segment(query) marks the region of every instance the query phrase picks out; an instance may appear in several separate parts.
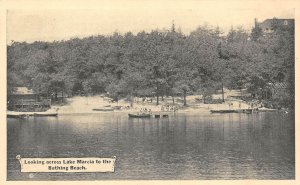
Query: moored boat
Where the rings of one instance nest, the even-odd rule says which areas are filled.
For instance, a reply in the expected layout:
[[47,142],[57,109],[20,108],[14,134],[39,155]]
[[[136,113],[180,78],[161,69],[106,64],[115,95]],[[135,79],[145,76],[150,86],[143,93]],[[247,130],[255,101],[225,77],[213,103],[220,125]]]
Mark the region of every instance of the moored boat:
[[144,114],[146,113],[138,114],[130,114],[129,112],[128,116],[131,118],[150,118],[151,116],[151,114]]
[[257,109],[220,109],[218,110],[210,110],[211,113],[251,113],[256,112],[254,113],[259,112],[261,112]]
[[53,117],[54,116],[55,117],[59,114],[57,113],[34,113],[33,116],[36,117],[45,117],[52,116]]
[[213,113],[235,113],[238,111],[236,110],[228,109],[225,109],[221,110],[210,110],[212,114]]
[[17,112],[19,113],[7,113],[7,118],[17,118],[21,119],[31,117],[31,116],[36,117],[46,117],[50,116],[51,117],[56,116],[54,117],[58,116],[58,113],[42,112],[29,112],[23,113]]
[[27,115],[25,114],[7,114],[7,118],[15,118],[22,119],[27,117]]
[[113,111],[115,109],[111,108],[96,108],[91,110],[95,111]]

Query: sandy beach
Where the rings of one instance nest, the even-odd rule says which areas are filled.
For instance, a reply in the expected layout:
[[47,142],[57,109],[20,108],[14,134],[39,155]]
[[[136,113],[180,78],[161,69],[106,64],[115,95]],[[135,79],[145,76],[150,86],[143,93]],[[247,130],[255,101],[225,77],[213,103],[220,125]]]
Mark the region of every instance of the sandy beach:
[[[130,102],[124,99],[122,99],[117,102],[112,102],[109,98],[97,95],[99,96],[92,96],[88,97],[78,96],[66,99],[66,104],[62,105],[52,105],[51,109],[41,113],[42,114],[50,114],[57,113],[58,115],[71,114],[79,114],[102,113],[109,113],[113,112],[124,113],[138,113],[145,109],[149,112],[150,109],[152,113],[175,112],[171,109],[176,109],[176,113],[208,113],[212,110],[232,110],[247,109],[251,109],[251,105],[245,101],[239,100],[231,100],[221,104],[210,104],[198,103],[196,95],[187,96],[187,106],[183,106],[183,103],[181,102],[181,98],[175,98],[175,102],[174,105],[171,97],[164,98],[164,101],[160,101],[159,105],[156,105],[156,101],[149,102],[147,101],[143,101],[142,98],[135,98],[132,108],[130,105]],[[37,112],[22,112],[8,111],[7,114],[12,115],[24,114],[31,115],[35,114]],[[275,109],[259,108],[260,110],[265,111],[271,111]],[[168,109],[168,104],[172,108]]]
[[[147,110],[151,109],[152,112],[161,112],[162,110],[167,111],[166,105],[173,106],[171,98],[165,98],[163,102],[161,100],[158,106],[155,101],[152,102],[142,101],[142,98],[135,98],[135,102],[133,103],[133,107],[130,107],[130,102],[122,99],[117,102],[110,102],[109,99],[100,96],[82,97],[76,97],[67,99],[68,104],[61,106],[54,106],[46,112],[51,112],[55,111],[59,114],[65,114],[88,113],[93,113],[106,112],[104,111],[95,111],[92,109],[112,109],[115,107],[119,107],[119,110],[115,109],[112,111],[117,112],[138,112],[142,109],[147,109]],[[208,104],[200,103],[196,101],[197,96],[187,96],[187,106],[183,106],[183,104],[178,102],[177,98],[174,105],[177,109],[176,113],[177,112],[195,112],[193,113],[202,112],[209,112],[210,110],[229,109],[246,109],[251,108],[249,104],[245,102],[237,100],[231,100],[230,102],[226,102],[222,104]]]

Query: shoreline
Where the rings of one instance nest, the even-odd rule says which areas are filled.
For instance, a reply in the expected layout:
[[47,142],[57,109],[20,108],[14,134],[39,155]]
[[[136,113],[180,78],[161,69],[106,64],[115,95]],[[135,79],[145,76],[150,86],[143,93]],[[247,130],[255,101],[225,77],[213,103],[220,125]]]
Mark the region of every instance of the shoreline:
[[[68,104],[62,105],[54,105],[48,110],[44,112],[27,112],[7,111],[7,115],[17,116],[18,115],[26,115],[33,116],[37,114],[42,116],[47,114],[51,115],[55,114],[60,115],[85,114],[93,114],[126,113],[138,113],[142,110],[151,110],[152,114],[173,114],[175,111],[165,111],[167,103],[171,107],[174,105],[166,100],[159,105],[156,105],[153,101],[152,103],[144,102],[135,102],[133,107],[130,107],[130,102],[123,100],[118,101],[120,102],[109,102],[106,98],[98,96],[94,96],[92,97],[73,97],[67,99]],[[247,110],[257,108],[259,112],[278,111],[277,109],[261,108],[255,107],[251,108],[251,107],[248,103],[238,100],[233,100],[220,104],[210,104],[198,103],[194,101],[195,97],[191,96],[188,99],[188,105],[186,106],[180,105],[177,101],[175,105],[178,109],[174,113],[211,113],[211,111],[226,110],[236,111]],[[99,110],[99,111],[92,110],[94,109]]]

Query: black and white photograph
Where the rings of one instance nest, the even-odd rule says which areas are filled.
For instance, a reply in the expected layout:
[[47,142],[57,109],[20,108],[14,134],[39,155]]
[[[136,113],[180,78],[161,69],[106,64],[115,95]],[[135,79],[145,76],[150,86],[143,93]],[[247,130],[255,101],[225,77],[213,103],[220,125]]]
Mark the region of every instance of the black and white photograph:
[[[71,9],[58,8],[40,9],[6,8],[6,123],[6,177],[6,181],[92,181],[115,180],[296,180],[295,147],[295,37],[296,11],[294,1],[255,1],[251,0],[239,1],[169,1],[153,2],[152,1],[117,1],[98,3],[95,7]],[[97,170],[98,157],[102,164],[107,166]]]

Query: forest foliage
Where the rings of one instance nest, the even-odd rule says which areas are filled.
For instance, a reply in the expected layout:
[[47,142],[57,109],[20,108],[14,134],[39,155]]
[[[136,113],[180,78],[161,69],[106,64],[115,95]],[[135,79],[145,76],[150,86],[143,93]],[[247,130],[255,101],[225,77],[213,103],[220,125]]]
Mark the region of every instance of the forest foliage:
[[39,41],[31,43],[21,42],[13,42],[7,46],[7,69],[8,95],[10,95],[16,86],[25,86],[44,96],[52,96],[61,92],[70,95],[83,94],[87,95],[94,94],[108,93],[114,99],[131,96],[185,96],[191,94],[198,94],[209,95],[224,86],[231,89],[239,89],[246,88],[253,94],[259,89],[265,88],[268,83],[285,82],[288,86],[284,96],[273,100],[294,104],[294,28],[287,28],[274,24],[274,34],[263,35],[261,29],[254,27],[251,33],[247,33],[243,28],[231,29],[228,34],[224,35],[219,27],[213,28],[206,26],[201,26],[187,35],[175,29],[174,24],[170,30],[161,31],[155,30],[148,33],[142,31],[136,34],[129,32],[123,35],[116,32],[109,36],[98,35],[80,39],[76,38],[64,41],[45,42]]

